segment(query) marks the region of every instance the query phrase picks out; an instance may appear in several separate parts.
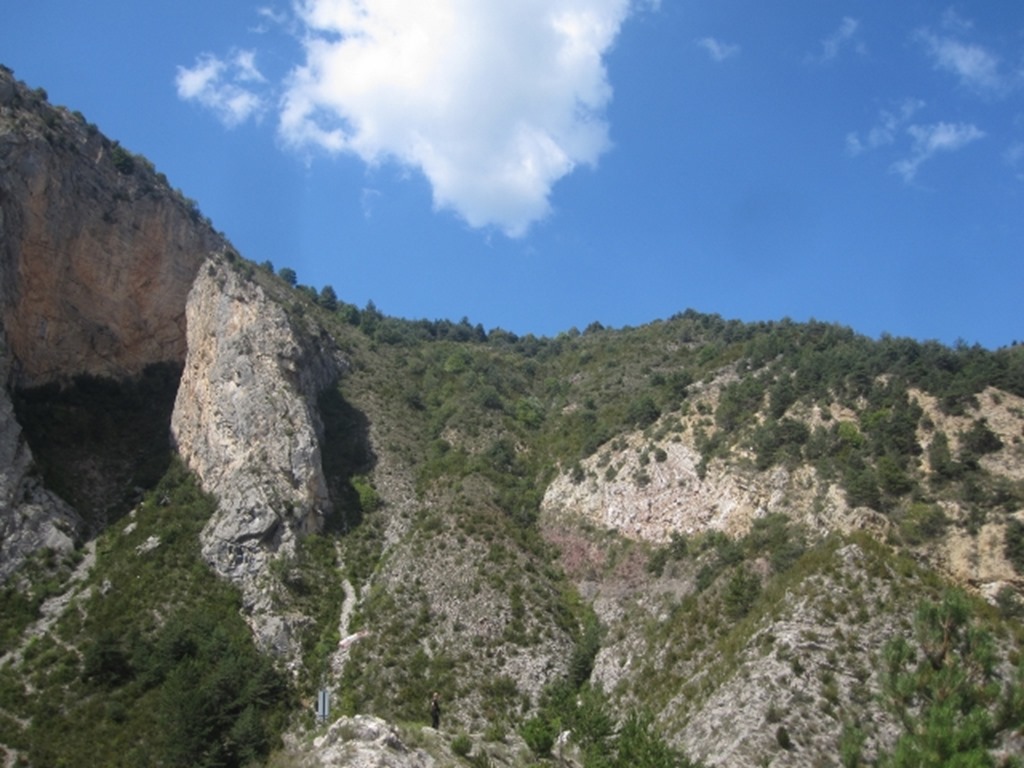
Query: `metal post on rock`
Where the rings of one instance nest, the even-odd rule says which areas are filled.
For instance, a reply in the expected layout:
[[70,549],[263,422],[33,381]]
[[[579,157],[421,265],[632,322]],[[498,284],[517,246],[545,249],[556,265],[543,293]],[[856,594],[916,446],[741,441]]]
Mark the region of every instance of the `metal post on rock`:
[[329,715],[330,703],[330,692],[326,689],[320,689],[318,693],[316,713],[318,722],[322,723],[326,721]]

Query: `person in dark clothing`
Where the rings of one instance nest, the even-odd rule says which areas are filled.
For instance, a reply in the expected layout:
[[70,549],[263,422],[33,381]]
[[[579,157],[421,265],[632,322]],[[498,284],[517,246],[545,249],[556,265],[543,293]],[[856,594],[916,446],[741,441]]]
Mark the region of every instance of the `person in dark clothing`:
[[432,726],[435,730],[439,728],[441,710],[439,693],[435,691],[432,696],[430,702],[430,713]]

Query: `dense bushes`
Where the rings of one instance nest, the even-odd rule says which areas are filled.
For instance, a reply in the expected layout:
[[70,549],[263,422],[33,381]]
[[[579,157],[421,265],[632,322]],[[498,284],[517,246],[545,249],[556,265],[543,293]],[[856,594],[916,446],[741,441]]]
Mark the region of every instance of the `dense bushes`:
[[520,732],[527,744],[539,758],[550,756],[557,736],[566,730],[571,733],[572,745],[579,749],[584,768],[698,768],[698,764],[692,762],[678,750],[670,746],[659,732],[654,720],[648,713],[636,710],[630,711],[620,718],[615,714],[610,700],[601,689],[588,684],[576,689],[568,680],[550,685],[542,696],[538,714],[524,723]]
[[[33,693],[4,695],[2,706],[27,724],[9,734],[8,744],[24,752],[32,766],[93,765],[243,766],[266,754],[277,739],[295,699],[286,680],[254,646],[250,630],[239,615],[239,598],[234,589],[214,576],[199,557],[198,533],[214,506],[177,462],[137,511],[130,525],[111,528],[98,542],[97,564],[90,578],[93,590],[76,611],[66,612],[50,636],[30,646],[18,674],[30,682]],[[160,542],[142,558],[136,548],[144,541]]]
[[1011,518],[1008,522],[1005,535],[1004,552],[1005,556],[1013,565],[1019,573],[1024,573],[1024,523],[1016,519]]
[[275,740],[276,730],[268,720],[268,712],[290,700],[284,678],[274,670],[268,658],[253,652],[247,629],[243,627],[228,628],[223,617],[203,611],[191,611],[171,618],[148,650],[151,655],[142,671],[161,689],[156,708],[162,734],[163,750],[167,764],[182,766],[246,765],[266,753]]
[[898,636],[886,646],[884,654],[884,685],[889,704],[903,725],[904,732],[892,753],[883,760],[883,765],[897,768],[926,765],[995,766],[989,751],[998,732],[1024,724],[1024,708],[1017,688],[1023,679],[1019,669],[1016,681],[1002,691],[994,675],[997,659],[993,637],[974,623],[970,601],[965,594],[956,590],[948,590],[936,601],[927,600],[921,603],[915,621],[913,643]]

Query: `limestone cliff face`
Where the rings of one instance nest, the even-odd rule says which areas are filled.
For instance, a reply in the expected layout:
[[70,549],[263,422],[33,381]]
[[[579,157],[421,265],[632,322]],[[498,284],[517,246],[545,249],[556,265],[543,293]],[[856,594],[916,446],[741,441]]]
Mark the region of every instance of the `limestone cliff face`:
[[[65,553],[73,549],[76,535],[81,526],[81,519],[73,509],[43,487],[38,474],[34,472],[32,455],[14,413],[14,409],[5,387],[0,392],[0,582],[4,581],[22,565],[28,556],[44,547]],[[0,381],[7,381],[10,361],[6,350],[0,347]]]
[[748,532],[754,520],[777,512],[804,524],[812,531],[848,530],[886,525],[882,516],[866,508],[850,508],[838,486],[823,481],[811,466],[801,466],[791,469],[777,466],[765,471],[756,470],[749,455],[728,460],[714,459],[704,468],[697,442],[698,419],[687,416],[677,418],[665,438],[654,440],[640,431],[623,435],[580,464],[581,472],[559,474],[547,488],[541,506],[546,518],[570,515],[616,531],[629,538],[664,544],[675,534],[696,535],[713,529],[737,538]]
[[326,349],[313,348],[313,343],[294,331],[282,307],[267,298],[261,289],[229,267],[210,260],[200,272],[187,301],[187,356],[172,418],[172,433],[180,454],[201,479],[204,488],[218,498],[219,508],[201,536],[204,557],[218,573],[239,585],[260,644],[286,654],[291,650],[288,621],[272,615],[266,569],[274,555],[292,552],[297,536],[319,529],[330,502],[320,456],[319,421],[315,405],[319,393],[337,378],[343,365]]
[[[823,480],[812,466],[805,464],[789,469],[779,466],[762,471],[755,468],[752,452],[737,451],[730,460],[716,459],[703,468],[696,438],[701,418],[693,415],[664,417],[659,439],[640,432],[622,435],[585,460],[574,473],[562,472],[546,489],[541,508],[548,527],[562,519],[582,520],[630,538],[664,545],[674,534],[693,535],[715,530],[737,538],[748,532],[754,520],[776,512],[804,525],[811,534],[864,530],[883,537],[894,525],[886,515],[867,507],[850,507],[839,485]],[[953,436],[954,448],[975,422],[986,423],[1003,445],[980,459],[986,470],[1010,483],[1020,482],[1024,399],[991,387],[978,396],[978,404],[957,417],[943,414],[934,399],[916,391],[911,393],[935,427],[918,435],[923,455],[937,431]],[[1003,550],[1005,520],[991,521],[973,535],[954,530],[917,553],[959,583],[966,584],[992,599],[1003,586],[1022,587]],[[943,500],[943,512],[951,521],[964,521],[969,513],[963,504]],[[820,422],[822,414],[816,411],[788,413],[812,427]],[[700,395],[712,403],[716,395],[712,386]],[[837,411],[829,417],[834,420],[857,418]],[[1014,517],[1024,520],[1024,510],[1016,510]]]
[[572,514],[629,537],[665,544],[673,534],[693,535],[709,530],[719,530],[735,536],[746,533],[754,519],[779,511],[794,517],[807,516],[810,524],[823,524],[807,501],[820,493],[827,493],[828,503],[819,512],[829,517],[829,523],[837,523],[850,513],[841,495],[828,493],[810,470],[789,471],[780,467],[767,472],[748,471],[716,461],[703,474],[697,470],[702,457],[696,447],[682,440],[661,445],[657,460],[645,450],[648,440],[641,433],[620,438],[626,446],[613,454],[597,454],[581,462],[585,477],[580,481],[566,473],[556,478],[546,490],[542,507],[547,515]]
[[316,395],[337,378],[341,367],[329,349],[321,351],[317,334],[296,334],[281,308],[229,265],[235,261],[227,243],[148,163],[102,136],[80,116],[48,104],[43,92],[28,89],[0,66],[0,382],[0,579],[42,547],[69,549],[82,529],[77,513],[43,487],[9,397],[15,389],[69,381],[82,374],[119,380],[131,379],[154,363],[171,363],[184,369],[171,422],[176,448],[220,506],[202,536],[203,553],[213,569],[240,586],[263,645],[290,650],[286,620],[269,616],[267,564],[276,553],[291,551],[297,535],[317,529],[330,503],[321,466]]
[[66,110],[48,105],[43,98],[0,71],[0,309],[6,340],[16,365],[17,385],[32,386],[83,373],[116,378],[136,375],[151,363],[183,360],[185,354],[184,301],[205,255],[226,245],[189,203],[171,191],[145,160],[131,155]]
[[143,158],[136,158],[102,136],[81,117],[47,103],[44,92],[30,90],[0,66],[0,373],[0,578],[4,578],[39,548],[69,549],[81,531],[81,519],[70,507],[44,488],[10,401],[13,389],[66,381],[81,373],[118,379],[135,376],[152,363],[181,362],[185,355],[184,300],[205,254],[225,243]]

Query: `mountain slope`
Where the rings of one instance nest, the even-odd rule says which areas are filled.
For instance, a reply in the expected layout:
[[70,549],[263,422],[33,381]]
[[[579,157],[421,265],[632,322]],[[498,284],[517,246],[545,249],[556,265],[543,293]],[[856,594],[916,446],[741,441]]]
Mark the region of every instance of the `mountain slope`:
[[[3,73],[0,89],[4,389],[0,398],[0,517],[5,557],[0,609],[0,742],[8,765],[325,765],[348,759],[394,765],[688,765],[941,765],[957,751],[981,764],[1009,764],[1020,753],[1024,710],[1021,674],[1024,550],[1024,352],[863,337],[823,323],[741,323],[690,311],[639,328],[570,330],[554,338],[522,337],[461,322],[405,320],[351,305],[243,260],[152,168]],[[444,699],[441,733],[425,728],[427,698],[436,689]],[[312,703],[321,688],[332,692],[332,724],[317,724]],[[29,330],[67,326],[57,346]],[[80,277],[38,284],[47,273]]]

